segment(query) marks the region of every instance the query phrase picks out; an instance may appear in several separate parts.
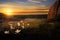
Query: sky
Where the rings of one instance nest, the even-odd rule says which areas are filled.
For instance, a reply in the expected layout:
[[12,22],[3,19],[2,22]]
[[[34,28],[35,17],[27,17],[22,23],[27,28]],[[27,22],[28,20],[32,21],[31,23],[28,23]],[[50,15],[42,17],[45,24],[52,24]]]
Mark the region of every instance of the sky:
[[49,9],[50,7],[56,0],[0,0],[0,12],[12,10],[14,12],[33,12],[45,10],[45,11]]

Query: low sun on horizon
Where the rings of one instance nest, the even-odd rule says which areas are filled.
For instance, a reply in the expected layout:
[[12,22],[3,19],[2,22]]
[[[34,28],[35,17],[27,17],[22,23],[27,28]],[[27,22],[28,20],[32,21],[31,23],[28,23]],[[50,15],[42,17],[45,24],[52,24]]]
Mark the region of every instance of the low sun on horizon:
[[42,14],[43,15],[48,14],[49,10],[49,9],[52,4],[53,2],[54,4],[55,0],[48,0],[50,1],[46,0],[10,0],[6,1],[8,0],[4,1],[6,0],[1,0],[0,3],[0,13],[2,13],[8,16],[19,15],[41,15]]
[[9,15],[13,15],[12,11],[13,13],[13,10],[11,9],[5,9],[1,12],[3,12],[3,14],[11,16]]
[[48,10],[26,10],[18,9],[20,10],[15,10],[12,8],[4,8],[3,10],[2,8],[2,13],[8,16],[17,15],[34,15],[43,14],[47,14],[48,12]]

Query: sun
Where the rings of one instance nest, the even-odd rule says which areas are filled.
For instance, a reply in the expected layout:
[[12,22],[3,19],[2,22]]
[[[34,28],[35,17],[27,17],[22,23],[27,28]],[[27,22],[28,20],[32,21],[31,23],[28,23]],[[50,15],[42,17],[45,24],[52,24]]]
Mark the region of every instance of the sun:
[[3,12],[4,14],[9,16],[12,15],[13,15],[13,10],[11,9],[4,9]]
[[12,15],[12,10],[8,10],[10,9],[6,10],[6,14],[8,15]]

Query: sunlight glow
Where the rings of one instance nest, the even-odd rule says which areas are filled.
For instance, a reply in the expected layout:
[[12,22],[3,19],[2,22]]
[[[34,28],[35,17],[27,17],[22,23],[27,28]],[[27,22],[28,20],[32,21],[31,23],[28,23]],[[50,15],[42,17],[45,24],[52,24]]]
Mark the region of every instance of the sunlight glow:
[[9,16],[14,14],[12,12],[14,11],[11,9],[4,9],[3,12],[4,14]]

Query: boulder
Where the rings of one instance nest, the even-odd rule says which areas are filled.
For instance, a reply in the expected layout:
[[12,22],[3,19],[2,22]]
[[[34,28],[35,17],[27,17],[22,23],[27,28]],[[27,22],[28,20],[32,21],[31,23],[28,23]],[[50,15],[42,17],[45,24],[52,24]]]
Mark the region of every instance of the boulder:
[[55,20],[60,19],[60,0],[57,0],[51,7],[49,10],[48,16],[47,19],[50,20]]

